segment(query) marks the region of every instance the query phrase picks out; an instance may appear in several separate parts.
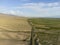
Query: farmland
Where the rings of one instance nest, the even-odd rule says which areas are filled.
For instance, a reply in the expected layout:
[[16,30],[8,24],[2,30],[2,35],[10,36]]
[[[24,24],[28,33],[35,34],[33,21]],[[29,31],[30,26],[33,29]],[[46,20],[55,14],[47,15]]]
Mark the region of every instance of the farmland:
[[[36,40],[38,40],[39,43],[37,43],[42,45],[59,45],[60,44],[60,18],[27,18],[27,17],[13,16],[14,15],[0,14],[0,43],[1,45],[9,45],[10,44],[10,45],[29,45],[31,43],[31,45],[36,45]],[[31,38],[33,39],[31,40]],[[31,42],[32,42],[32,43]]]
[[[37,35],[37,36],[32,36],[35,41],[35,39],[39,39],[39,41],[42,45],[59,45],[60,44],[59,42],[60,42],[59,38],[60,39],[60,18],[32,18],[28,20],[30,21],[30,24],[31,24],[33,29],[32,29],[32,35]],[[35,45],[35,44],[32,44]],[[34,41],[33,42],[34,43]],[[36,38],[35,37],[36,37]],[[35,39],[34,38],[35,38]]]
[[60,29],[60,19],[58,18],[36,18],[34,19],[35,18],[31,19],[32,22],[34,26],[36,26],[37,29],[41,28],[39,29],[43,28],[41,29],[47,28],[49,30],[55,30]]

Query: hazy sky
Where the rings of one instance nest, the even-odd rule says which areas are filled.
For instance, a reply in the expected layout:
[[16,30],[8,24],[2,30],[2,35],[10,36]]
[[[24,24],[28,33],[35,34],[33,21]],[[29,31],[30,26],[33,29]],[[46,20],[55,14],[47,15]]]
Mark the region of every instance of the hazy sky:
[[20,16],[33,17],[60,17],[60,0],[0,0],[0,13],[11,14]]

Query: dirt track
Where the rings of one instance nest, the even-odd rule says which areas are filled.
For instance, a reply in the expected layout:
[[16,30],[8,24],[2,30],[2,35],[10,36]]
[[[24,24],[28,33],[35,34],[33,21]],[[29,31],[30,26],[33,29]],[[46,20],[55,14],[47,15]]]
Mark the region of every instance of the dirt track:
[[0,40],[0,45],[30,45],[28,44],[29,42],[24,41],[12,40]]

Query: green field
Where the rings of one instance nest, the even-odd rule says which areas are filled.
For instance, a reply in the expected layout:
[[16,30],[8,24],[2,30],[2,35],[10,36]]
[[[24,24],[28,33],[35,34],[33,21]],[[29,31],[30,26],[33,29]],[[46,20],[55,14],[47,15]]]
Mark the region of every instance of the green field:
[[[59,42],[60,42],[59,38],[60,39],[60,18],[31,18],[31,19],[29,19],[29,22],[33,29],[32,29],[32,34],[33,36],[32,37],[33,37],[33,40],[35,40],[35,39],[39,39],[39,41],[42,45],[59,45],[60,44]],[[35,45],[34,43],[33,45]],[[36,36],[37,35],[37,36]],[[36,37],[36,38],[35,37]],[[35,38],[35,39],[34,39]]]
[[30,19],[32,23],[35,27],[36,29],[40,29],[53,30],[60,30],[60,18],[33,18],[31,19]]

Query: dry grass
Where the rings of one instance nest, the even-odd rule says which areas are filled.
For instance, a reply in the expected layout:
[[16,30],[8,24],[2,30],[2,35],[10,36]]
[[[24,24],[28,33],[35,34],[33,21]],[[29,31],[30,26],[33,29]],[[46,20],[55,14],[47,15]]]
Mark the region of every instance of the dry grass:
[[[30,32],[31,31],[31,27],[28,22],[27,20],[29,19],[24,17],[13,16],[2,14],[0,14],[0,39],[12,39],[21,40],[25,40],[30,37],[30,33],[28,33],[28,30]],[[27,33],[23,33],[23,32],[27,32]],[[23,31],[21,32],[18,31]]]
[[0,28],[4,28],[5,30],[14,31],[31,31],[31,27],[28,23],[27,21],[28,19],[24,17],[19,17],[6,15],[0,14]]

